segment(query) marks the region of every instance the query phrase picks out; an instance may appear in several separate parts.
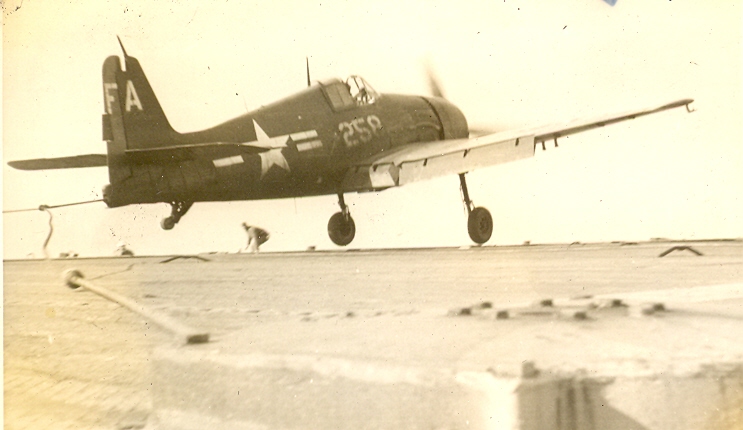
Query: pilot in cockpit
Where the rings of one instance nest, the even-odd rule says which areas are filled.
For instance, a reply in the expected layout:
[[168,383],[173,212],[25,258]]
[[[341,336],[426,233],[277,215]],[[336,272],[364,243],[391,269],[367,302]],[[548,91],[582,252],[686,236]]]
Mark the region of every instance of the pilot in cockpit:
[[374,103],[376,94],[360,76],[350,76],[346,81],[346,85],[349,90],[350,95],[355,99],[358,105],[364,105]]

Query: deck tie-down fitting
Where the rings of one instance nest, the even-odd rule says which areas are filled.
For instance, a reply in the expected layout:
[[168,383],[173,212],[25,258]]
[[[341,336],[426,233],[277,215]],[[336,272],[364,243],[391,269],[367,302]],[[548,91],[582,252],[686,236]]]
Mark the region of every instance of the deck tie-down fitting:
[[693,253],[698,256],[704,255],[700,252],[689,246],[674,246],[665,251],[660,254],[659,253],[659,257],[663,257],[675,251],[680,251],[687,250]]
[[[517,304],[505,307],[496,307],[490,301],[470,306],[453,308],[447,312],[447,316],[455,316],[459,317],[478,316],[498,320],[509,319],[513,317],[527,318],[542,317],[568,318],[578,320],[592,319],[591,317],[605,314],[609,315],[623,315],[635,317],[649,316],[667,310],[663,303],[643,301],[631,303],[615,298],[585,296],[564,300],[542,299],[532,303]],[[619,314],[615,312],[619,310]]]

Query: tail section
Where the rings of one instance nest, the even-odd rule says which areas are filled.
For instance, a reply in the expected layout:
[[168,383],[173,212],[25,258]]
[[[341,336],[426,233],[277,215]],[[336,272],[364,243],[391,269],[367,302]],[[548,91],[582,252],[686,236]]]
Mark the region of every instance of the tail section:
[[[207,133],[191,133],[183,135],[173,130],[164,113],[137,59],[131,57],[124,51],[124,70],[119,56],[110,56],[104,61],[102,73],[104,112],[102,119],[102,134],[107,146],[107,154],[91,154],[57,158],[10,161],[9,166],[24,170],[37,170],[108,166],[110,184],[104,187],[103,199],[110,208],[135,203],[144,203],[181,201],[183,194],[201,186],[198,180],[209,180],[213,175],[211,164],[206,162],[206,168],[197,167],[195,162],[182,162],[184,151],[190,153],[189,144],[198,146],[210,142],[221,145],[221,136]],[[153,153],[160,162],[152,162]],[[188,170],[190,174],[184,174],[182,169]]]
[[[124,151],[133,150],[152,149],[173,146],[181,143],[181,134],[174,131],[167,119],[137,59],[129,56],[124,52],[125,70],[122,70],[119,56],[109,56],[103,64],[103,97],[105,113],[103,115],[103,140],[107,141],[107,146],[110,187],[109,188],[111,202],[124,197],[119,194],[124,190],[117,186],[133,176],[133,170]],[[114,197],[110,191],[119,190]]]
[[166,117],[137,59],[124,54],[126,71],[121,69],[119,57],[115,56],[108,57],[104,62],[103,71],[103,90],[105,111],[104,118],[104,140],[116,140],[123,137],[122,143],[126,149],[150,149],[171,146],[179,143],[180,134],[173,130]]

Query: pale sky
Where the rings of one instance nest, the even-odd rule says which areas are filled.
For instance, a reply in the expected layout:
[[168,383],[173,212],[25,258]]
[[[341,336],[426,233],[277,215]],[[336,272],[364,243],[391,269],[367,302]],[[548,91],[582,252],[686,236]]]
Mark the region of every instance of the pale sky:
[[[101,64],[108,55],[121,55],[115,35],[120,36],[129,54],[139,59],[172,125],[181,132],[207,128],[305,87],[305,56],[309,56],[313,80],[359,74],[381,92],[427,94],[424,63],[430,63],[450,100],[462,109],[471,124],[498,129],[548,124],[572,118],[622,111],[688,97],[696,99],[692,115],[682,108],[562,139],[558,149],[538,150],[535,158],[469,173],[468,186],[474,202],[491,210],[496,225],[489,245],[627,240],[728,238],[743,237],[743,150],[741,82],[741,5],[731,0],[702,2],[619,0],[614,8],[600,0],[504,1],[286,1],[277,3],[224,1],[72,1],[6,0],[3,29],[3,208],[7,210],[96,199],[108,180],[106,168],[32,172],[15,171],[4,164],[8,160],[106,152],[101,137]],[[110,255],[121,240],[139,254],[169,254],[236,250],[246,245],[242,221],[265,227],[273,236],[262,250],[335,249],[326,232],[328,218],[338,210],[336,196],[284,200],[196,204],[172,231],[161,231],[158,221],[171,211],[166,204],[107,209],[103,203],[55,210],[50,255],[71,250],[83,256]],[[460,198],[458,177],[452,176],[377,193],[346,195],[358,229],[350,248],[469,245],[465,212]],[[48,216],[41,212],[4,214],[4,258],[39,256],[48,231]]]

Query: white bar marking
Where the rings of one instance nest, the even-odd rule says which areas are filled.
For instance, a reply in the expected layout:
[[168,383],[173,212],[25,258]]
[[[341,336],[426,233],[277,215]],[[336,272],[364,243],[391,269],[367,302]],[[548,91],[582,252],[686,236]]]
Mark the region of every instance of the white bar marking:
[[214,167],[224,167],[236,164],[244,163],[244,160],[242,156],[238,155],[239,156],[235,156],[218,159],[213,160]]
[[319,140],[315,140],[313,141],[301,143],[296,144],[297,150],[301,152],[305,151],[322,147],[322,142]]
[[294,141],[304,140],[305,139],[315,138],[319,135],[318,134],[316,130],[307,130],[309,131],[304,131],[291,134],[290,133],[290,138]]

